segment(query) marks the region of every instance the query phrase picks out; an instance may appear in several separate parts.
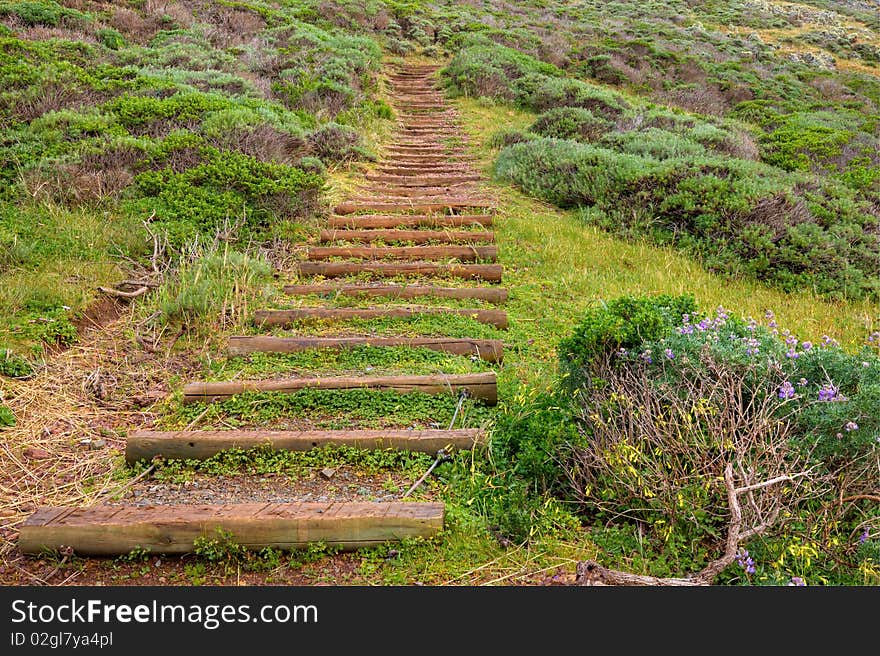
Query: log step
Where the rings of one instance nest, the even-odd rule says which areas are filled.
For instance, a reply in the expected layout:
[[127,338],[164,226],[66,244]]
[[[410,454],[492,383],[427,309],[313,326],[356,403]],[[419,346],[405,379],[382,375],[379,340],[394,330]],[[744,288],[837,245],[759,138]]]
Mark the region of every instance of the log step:
[[359,247],[309,247],[307,256],[309,260],[325,260],[337,257],[372,260],[387,259],[410,260],[439,260],[456,259],[462,261],[474,261],[478,260],[493,261],[497,260],[497,246],[434,246],[378,247],[367,246]]
[[128,434],[125,457],[127,462],[132,464],[142,460],[150,461],[157,456],[167,459],[207,459],[225,450],[234,449],[249,450],[265,446],[278,451],[304,451],[331,446],[345,446],[368,450],[379,450],[390,449],[435,454],[441,449],[469,450],[486,442],[486,433],[479,429],[439,430],[392,430],[271,431],[265,430],[179,431],[136,431]]
[[262,336],[230,336],[227,351],[230,356],[238,356],[257,352],[268,353],[290,353],[321,349],[333,349],[338,350],[362,347],[397,347],[420,348],[466,356],[476,356],[487,362],[501,362],[503,357],[503,344],[500,340],[461,338],[361,337],[284,337]]
[[493,225],[493,214],[431,215],[405,214],[407,215],[358,215],[336,216],[330,217],[328,221],[329,228],[394,228],[399,226],[408,227],[463,227],[467,226],[486,227]]
[[385,175],[403,176],[412,178],[420,176],[424,177],[442,175],[456,175],[461,174],[470,175],[474,174],[473,167],[461,165],[451,166],[437,166],[427,167],[422,164],[416,167],[394,166],[381,166],[377,170],[380,174]]
[[399,298],[413,298],[426,296],[448,298],[484,300],[496,304],[505,302],[508,297],[508,290],[500,287],[443,287],[420,285],[354,285],[311,284],[313,285],[287,285],[282,288],[285,293],[291,295],[307,295],[311,294]]
[[463,389],[473,398],[478,399],[489,405],[497,404],[497,392],[495,372],[458,375],[396,376],[325,377],[286,379],[250,380],[226,382],[196,382],[185,385],[183,392],[183,403],[209,403],[226,400],[234,396],[247,392],[270,392],[290,394],[306,389],[339,390],[371,389],[404,393],[420,392],[426,394],[459,394]]
[[216,538],[218,530],[229,532],[235,542],[251,549],[270,547],[285,550],[305,547],[318,542],[349,550],[412,537],[429,537],[443,529],[444,507],[441,503],[369,502],[345,502],[327,503],[280,503],[140,506],[95,506],[87,508],[40,507],[20,527],[18,547],[24,554],[39,554],[44,551],[70,547],[76,555],[107,556],[129,553],[137,548],[158,554],[181,554],[193,552],[196,538]]
[[416,276],[447,276],[464,279],[498,282],[502,279],[503,266],[496,264],[449,264],[421,263],[345,262],[299,262],[293,266],[300,275],[318,275],[330,278],[366,273],[377,277]]
[[507,312],[500,310],[465,308],[450,308],[426,306],[409,307],[343,308],[305,307],[286,310],[259,310],[254,313],[254,323],[259,326],[289,326],[298,321],[309,319],[324,320],[336,320],[361,319],[365,320],[395,318],[407,318],[423,315],[455,315],[472,318],[481,323],[492,325],[499,329],[505,330],[508,325]]
[[379,174],[366,174],[366,179],[373,182],[382,182],[392,184],[397,186],[418,187],[430,187],[447,185],[468,182],[476,182],[482,178],[478,175],[469,175],[465,174],[457,175],[440,175],[418,176],[389,175]]
[[457,242],[494,242],[495,238],[494,233],[490,232],[462,231],[445,231],[377,229],[379,230],[321,230],[319,240],[324,243],[339,241],[358,242],[369,242],[382,241],[387,242],[398,241],[403,242],[426,243],[431,241],[452,243]]
[[433,186],[419,186],[390,184],[362,186],[358,190],[373,197],[380,195],[384,200],[397,199],[414,202],[418,202],[425,199],[433,199],[452,195],[480,191],[475,184],[468,182],[453,185]]
[[496,205],[491,201],[476,199],[461,199],[452,198],[442,201],[429,201],[422,200],[406,201],[402,200],[398,201],[365,200],[342,203],[335,208],[335,214],[352,214],[360,212],[413,212],[428,213],[449,210],[472,209],[476,208],[493,209]]

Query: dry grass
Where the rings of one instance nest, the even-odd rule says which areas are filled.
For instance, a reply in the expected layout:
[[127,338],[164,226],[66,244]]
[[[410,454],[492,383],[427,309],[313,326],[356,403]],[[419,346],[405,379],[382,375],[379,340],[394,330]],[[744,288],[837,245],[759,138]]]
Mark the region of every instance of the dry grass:
[[0,562],[6,562],[15,547],[16,526],[39,505],[91,505],[116,491],[125,481],[118,479],[125,431],[150,425],[156,416],[150,408],[168,393],[168,378],[192,367],[190,359],[183,356],[166,357],[163,350],[154,355],[133,348],[127,335],[131,319],[130,309],[121,318],[101,330],[88,330],[80,344],[51,358],[47,367],[28,380],[1,380],[3,397],[16,416],[17,426],[3,430],[0,450]]

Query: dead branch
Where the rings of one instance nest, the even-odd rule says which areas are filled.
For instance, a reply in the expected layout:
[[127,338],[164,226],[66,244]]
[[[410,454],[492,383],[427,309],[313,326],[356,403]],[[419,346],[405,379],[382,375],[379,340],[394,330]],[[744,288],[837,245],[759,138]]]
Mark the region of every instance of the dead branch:
[[116,289],[99,286],[97,289],[106,295],[119,298],[130,299],[136,298],[145,294],[149,291],[149,287],[143,286],[134,291],[130,292],[123,291]]
[[609,569],[592,560],[579,562],[576,567],[577,581],[578,585],[658,586],[690,586],[709,585],[718,574],[734,562],[741,542],[747,538],[763,532],[772,525],[772,520],[743,532],[742,527],[743,518],[739,495],[748,492],[750,488],[757,489],[787,481],[791,477],[780,477],[751,486],[737,488],[734,481],[733,464],[729,462],[725,468],[724,477],[730,515],[724,553],[697,573],[684,578],[670,577],[665,578],[634,574],[618,570]]

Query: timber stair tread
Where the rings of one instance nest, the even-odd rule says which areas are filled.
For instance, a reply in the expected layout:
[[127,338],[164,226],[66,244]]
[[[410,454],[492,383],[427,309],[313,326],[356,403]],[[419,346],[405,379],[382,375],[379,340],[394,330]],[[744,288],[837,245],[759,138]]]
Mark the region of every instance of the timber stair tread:
[[281,309],[259,310],[254,313],[253,322],[259,326],[288,326],[296,322],[306,320],[347,320],[356,319],[367,320],[389,318],[409,318],[421,315],[455,315],[471,318],[478,322],[492,325],[500,329],[506,329],[508,324],[507,313],[503,310],[479,308],[458,308],[427,306],[383,306],[379,307],[357,308],[302,307],[290,309]]
[[226,381],[222,382],[191,382],[184,386],[182,403],[210,403],[223,401],[247,392],[293,394],[305,390],[348,390],[369,389],[402,393],[417,392],[436,395],[458,394],[464,390],[473,398],[490,405],[498,403],[495,372],[472,374],[446,374],[424,375],[310,377],[279,379]]
[[298,296],[303,295],[321,295],[328,296],[339,295],[356,297],[361,296],[371,297],[382,296],[392,298],[413,298],[426,296],[433,297],[483,300],[493,303],[504,303],[508,297],[508,290],[500,287],[444,287],[420,284],[400,285],[387,285],[377,284],[369,285],[347,284],[290,284],[282,288],[285,294]]
[[269,547],[284,549],[302,548],[311,543],[320,542],[343,549],[355,549],[410,537],[430,537],[443,529],[445,506],[441,503],[413,502],[319,502],[135,506],[100,505],[88,507],[40,507],[19,526],[18,547],[24,553],[32,555],[69,546],[76,554],[94,556],[126,554],[137,548],[158,554],[181,554],[193,552],[197,538],[215,538],[218,530],[229,532],[235,543],[253,549]]
[[390,449],[434,454],[441,449],[467,450],[486,444],[487,436],[483,429],[372,429],[322,430],[209,430],[157,431],[143,430],[130,432],[127,437],[125,457],[128,464],[160,457],[168,459],[206,459],[228,449],[250,450],[263,447],[278,451],[304,451],[331,446],[343,446],[373,450]]
[[398,226],[415,227],[464,227],[469,226],[482,228],[493,225],[493,214],[468,214],[450,215],[428,214],[352,214],[341,216],[331,216],[326,223],[332,228],[393,228]]
[[320,231],[318,239],[322,243],[327,243],[339,241],[352,242],[371,242],[382,241],[387,242],[394,241],[419,243],[436,242],[495,242],[494,232],[417,230],[385,229],[363,230],[349,229],[325,230]]
[[455,259],[461,261],[474,261],[478,260],[493,261],[497,260],[497,246],[493,245],[478,246],[464,245],[445,245],[441,246],[332,246],[311,246],[307,252],[307,257],[310,261],[330,259],[336,257],[367,260],[393,259],[402,260],[440,260]]
[[359,262],[296,262],[292,269],[300,275],[316,275],[330,278],[364,274],[381,277],[413,276],[432,277],[447,277],[498,282],[502,280],[503,266],[496,264],[446,264],[427,262],[386,262],[363,261]]
[[295,337],[249,336],[231,336],[228,341],[227,352],[231,357],[255,353],[290,353],[324,349],[340,350],[362,347],[397,347],[420,348],[460,355],[477,357],[487,362],[501,362],[503,355],[503,344],[501,340],[489,339],[430,337],[385,337],[363,336],[321,337]]

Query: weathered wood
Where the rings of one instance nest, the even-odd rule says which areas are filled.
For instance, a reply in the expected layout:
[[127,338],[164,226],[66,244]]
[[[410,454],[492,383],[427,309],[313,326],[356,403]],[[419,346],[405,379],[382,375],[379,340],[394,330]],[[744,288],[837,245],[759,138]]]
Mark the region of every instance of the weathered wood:
[[338,241],[359,242],[373,242],[378,241],[391,242],[395,241],[416,243],[439,242],[453,243],[458,242],[495,242],[494,232],[461,231],[397,230],[393,229],[379,229],[377,230],[322,230],[319,235],[319,241],[326,243]]
[[287,285],[282,288],[284,292],[291,295],[307,295],[311,294],[401,298],[413,298],[425,296],[464,299],[478,299],[497,304],[506,302],[508,295],[508,290],[500,287],[443,287],[423,285],[400,285],[313,284],[309,285]]
[[352,246],[309,247],[307,255],[309,260],[323,260],[339,257],[354,259],[378,260],[383,259],[414,260],[439,260],[456,259],[462,261],[474,261],[478,260],[493,261],[497,260],[497,246],[428,246],[394,247]]
[[185,385],[183,392],[183,403],[208,403],[225,400],[246,392],[272,392],[290,394],[306,389],[340,390],[371,389],[404,393],[418,392],[426,394],[457,394],[464,389],[473,398],[478,399],[490,405],[497,404],[496,381],[494,371],[489,373],[454,375],[400,376],[326,377],[286,379],[248,380],[225,382],[196,382]]
[[362,502],[309,503],[281,503],[194,505],[132,506],[95,506],[87,508],[41,507],[19,527],[18,547],[24,553],[29,555],[70,546],[77,555],[105,556],[129,553],[137,548],[158,554],[180,554],[192,552],[197,537],[214,538],[219,530],[231,533],[234,542],[252,549],[270,547],[288,550],[319,542],[344,549],[355,549],[410,537],[428,537],[443,529],[444,505],[439,503]]
[[284,310],[259,310],[254,313],[254,323],[259,326],[289,326],[298,321],[306,319],[329,320],[407,318],[423,315],[456,315],[471,318],[481,323],[492,325],[502,330],[507,328],[508,324],[507,312],[501,310],[465,308],[450,308],[427,306],[401,307],[388,306],[372,308],[340,308],[306,307]]
[[427,201],[421,200],[408,202],[404,200],[396,201],[387,201],[366,199],[347,202],[336,206],[335,210],[337,214],[350,214],[367,211],[374,212],[392,212],[396,211],[407,212],[421,212],[425,213],[438,212],[450,209],[485,208],[494,208],[494,202],[482,199],[450,198],[442,201]]
[[415,276],[450,277],[473,280],[501,282],[503,267],[497,264],[446,264],[401,262],[395,263],[373,262],[299,262],[294,264],[295,270],[301,275],[319,275],[330,278],[366,273],[379,277]]
[[400,214],[396,215],[359,215],[333,216],[328,219],[329,228],[394,228],[399,226],[408,227],[435,227],[442,228],[471,226],[480,227],[490,227],[493,223],[494,219],[492,214],[429,215],[420,214]]
[[418,176],[429,176],[442,175],[463,174],[470,175],[475,173],[474,168],[466,165],[442,166],[433,166],[429,167],[422,165],[415,167],[409,167],[400,165],[394,166],[389,166],[380,166],[377,170],[380,174],[391,175],[404,176],[412,178]]
[[168,459],[207,459],[225,450],[234,449],[248,450],[264,447],[280,451],[304,451],[331,446],[343,446],[373,450],[391,449],[435,454],[441,449],[468,450],[486,442],[485,432],[479,429],[439,430],[405,430],[388,429],[380,430],[271,431],[263,430],[185,431],[134,431],[127,436],[125,457],[128,464],[144,460],[150,461],[157,456]]
[[410,176],[375,174],[367,174],[365,179],[375,182],[383,182],[393,184],[398,186],[427,187],[465,182],[473,182],[478,181],[482,178],[477,174],[446,175]]
[[258,352],[289,353],[320,349],[340,350],[361,347],[397,347],[420,348],[466,356],[474,355],[488,362],[501,362],[503,355],[503,345],[501,340],[441,337],[436,338],[388,337],[285,337],[263,336],[230,336],[227,351],[229,355],[236,356]]
[[370,194],[381,194],[382,200],[399,199],[411,199],[416,202],[425,199],[433,199],[446,196],[480,192],[478,187],[472,183],[466,182],[453,185],[437,186],[418,186],[387,184],[379,186],[371,186],[361,187],[360,191]]

